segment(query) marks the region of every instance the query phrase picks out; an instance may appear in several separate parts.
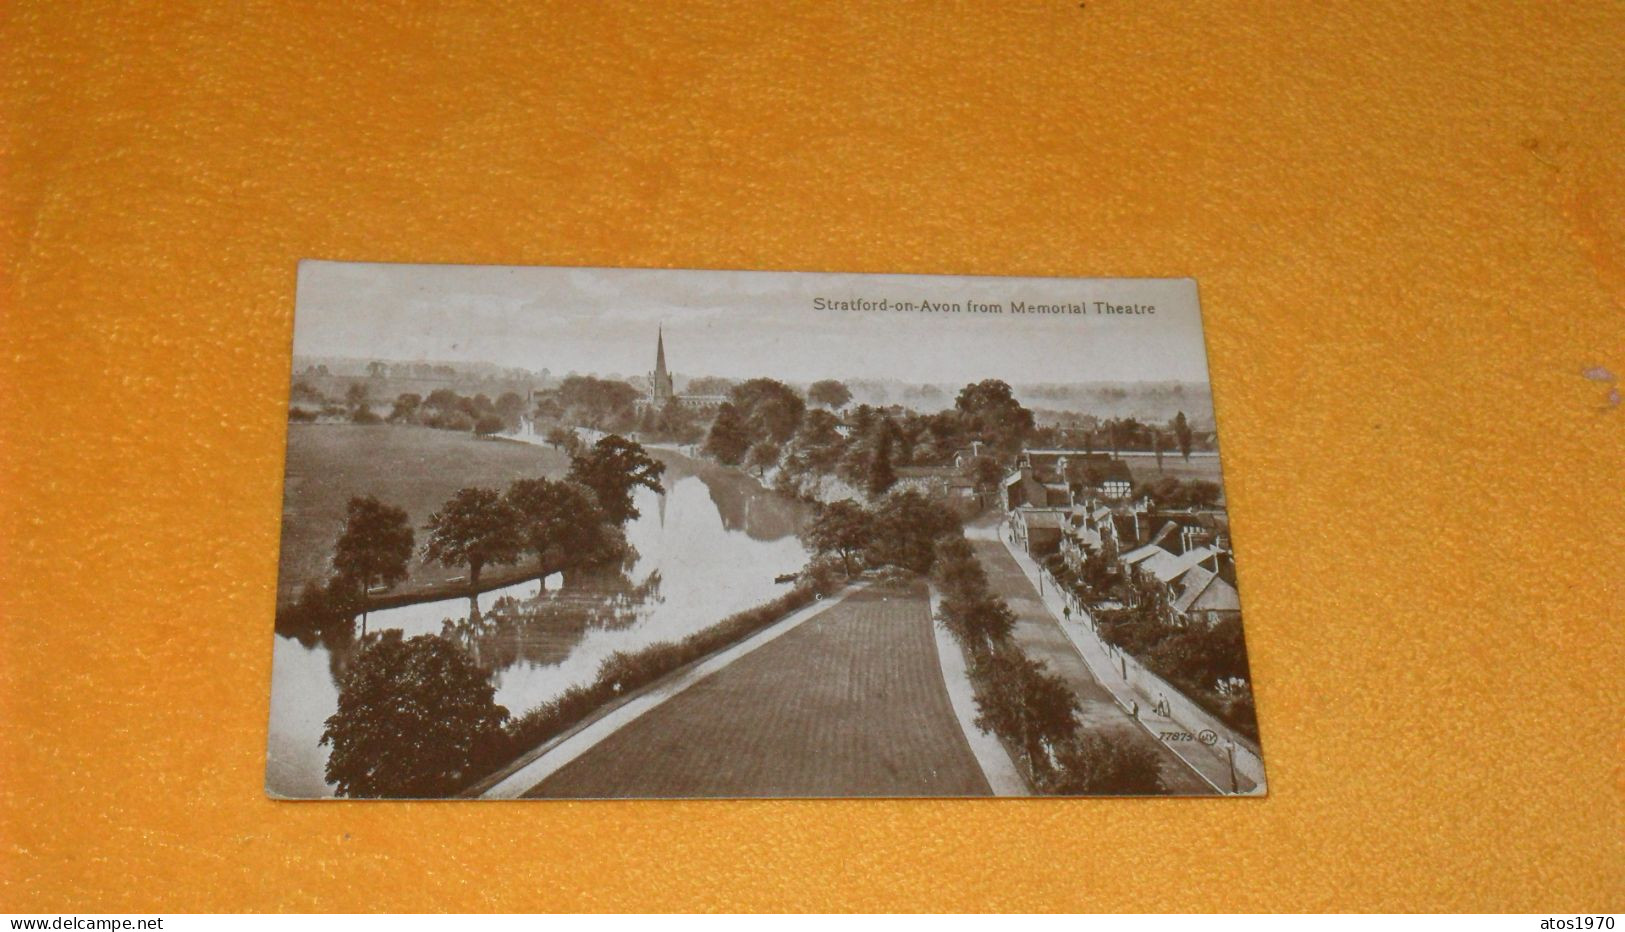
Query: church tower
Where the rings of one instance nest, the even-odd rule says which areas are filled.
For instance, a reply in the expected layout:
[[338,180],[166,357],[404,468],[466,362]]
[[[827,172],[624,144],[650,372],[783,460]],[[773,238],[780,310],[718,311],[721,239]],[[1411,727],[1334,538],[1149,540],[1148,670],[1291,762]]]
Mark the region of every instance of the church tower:
[[657,406],[663,406],[675,395],[673,379],[667,369],[663,343],[663,326],[657,333],[657,348],[656,367],[651,376],[651,400]]

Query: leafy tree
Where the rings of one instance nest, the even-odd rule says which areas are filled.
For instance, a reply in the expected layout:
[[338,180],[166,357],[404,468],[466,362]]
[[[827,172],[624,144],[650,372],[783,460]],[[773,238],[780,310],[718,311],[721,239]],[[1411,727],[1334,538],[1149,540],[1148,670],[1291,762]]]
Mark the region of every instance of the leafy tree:
[[1174,420],[1173,428],[1183,460],[1189,461],[1192,447],[1192,432],[1183,411],[1178,411]]
[[510,391],[502,394],[496,401],[494,405],[496,411],[506,425],[512,427],[518,427],[522,416],[525,410],[525,403],[523,398],[515,392]]
[[1147,742],[1112,741],[1097,734],[1083,733],[1062,743],[1057,750],[1057,777],[1053,785],[1057,793],[1072,795],[1161,795],[1166,791],[1157,754]]
[[446,388],[440,388],[430,393],[423,403],[427,407],[431,408],[440,413],[445,414],[462,410],[463,398],[453,390]]
[[460,410],[456,410],[442,415],[438,415],[431,425],[443,429],[459,432],[471,431],[475,426],[475,421],[471,416]]
[[762,441],[753,445],[749,450],[746,457],[745,465],[756,470],[759,476],[765,476],[765,470],[776,465],[779,461],[782,452],[780,446],[770,441]]
[[640,486],[657,493],[666,491],[660,481],[666,465],[649,456],[642,445],[615,434],[602,437],[588,452],[573,457],[568,478],[592,490],[606,519],[615,526],[641,515],[633,503],[633,490]]
[[1108,540],[1099,548],[1091,548],[1087,553],[1080,568],[1080,577],[1091,595],[1104,594],[1112,580],[1112,566],[1115,561],[1115,555],[1108,552],[1112,548]]
[[988,379],[964,387],[956,398],[955,407],[975,435],[1006,452],[1015,450],[1035,427],[1034,414],[1020,404],[1007,383],[994,379]]
[[1077,727],[1078,703],[1070,688],[1043,664],[1027,657],[1018,649],[1007,648],[978,654],[973,659],[972,680],[976,685],[975,699],[978,709],[976,724],[979,728],[1007,737],[1020,747],[1029,767],[1042,784],[1053,771],[1049,750],[1072,737]]
[[487,676],[460,647],[434,635],[421,635],[404,641],[401,631],[390,630],[364,638],[359,651],[338,678],[340,688],[337,711],[327,719],[319,744],[333,746],[324,772],[341,797],[436,798],[455,794],[502,747],[507,710],[494,702],[494,690]]
[[365,382],[351,382],[346,392],[346,405],[353,416],[369,408],[370,392]]
[[562,427],[554,427],[548,431],[545,437],[546,442],[555,449],[562,449],[573,454],[579,448],[580,438],[575,432]]
[[365,628],[367,594],[375,582],[385,586],[391,586],[405,579],[414,544],[414,534],[405,510],[382,503],[372,496],[349,499],[345,527],[336,544],[332,562],[340,578],[352,584],[358,592],[363,614],[363,632]]
[[392,422],[409,422],[413,419],[422,403],[422,397],[415,393],[403,393],[398,395],[388,416],[388,420]]
[[704,452],[726,465],[739,465],[750,446],[751,440],[739,411],[732,403],[722,403],[704,444]]
[[478,393],[471,397],[465,397],[460,400],[459,406],[463,413],[476,422],[483,417],[496,415],[495,407],[490,397],[482,393]]
[[695,412],[676,398],[671,398],[660,410],[652,428],[681,443],[693,442],[703,437],[704,432],[697,422]]
[[896,483],[897,477],[891,461],[892,453],[892,436],[890,432],[882,429],[874,451],[870,458],[866,479],[866,489],[872,500],[885,494]]
[[558,399],[556,391],[552,391],[538,397],[532,415],[539,420],[557,420],[563,418],[566,412],[563,406]]
[[501,432],[506,425],[501,417],[495,414],[483,414],[475,421],[474,432],[481,436],[490,436]]
[[946,536],[939,539],[935,546],[935,564],[933,572],[939,585],[950,593],[982,594],[987,592],[987,579],[970,542],[961,536]]
[[293,637],[304,647],[311,648],[319,644],[327,646],[337,654],[346,654],[355,637],[354,618],[363,608],[351,580],[335,577],[325,583],[307,582],[293,603],[278,605],[275,617],[275,630],[278,635]]
[[827,474],[833,471],[841,459],[845,442],[838,430],[839,420],[831,413],[821,410],[812,410],[807,413],[792,443],[795,454],[810,470],[819,474]]
[[307,402],[317,404],[324,404],[327,400],[326,396],[307,381],[300,380],[293,383],[290,396],[292,402]]
[[756,378],[734,386],[729,393],[729,399],[745,423],[745,432],[750,441],[769,440],[781,444],[791,440],[805,412],[805,403],[793,389],[781,382],[765,378]]
[[387,372],[387,365],[380,361],[373,361],[368,363],[367,368],[369,377],[375,379],[380,379],[386,376]]
[[508,487],[505,499],[519,519],[525,550],[536,557],[541,575],[571,566],[596,563],[611,555],[613,543],[609,528],[591,490],[574,482],[535,478],[517,480]]
[[623,381],[598,379],[590,376],[570,375],[564,380],[557,391],[557,401],[576,422],[599,428],[607,426],[620,416],[630,416],[635,405],[642,394],[638,389]]
[[1156,504],[1172,508],[1212,506],[1217,503],[1222,491],[1217,483],[1199,479],[1183,482],[1171,475],[1142,484],[1139,488],[1138,495],[1150,498]]
[[1161,430],[1152,430],[1153,451],[1155,455],[1156,464],[1159,472],[1163,469],[1163,440]]
[[[984,581],[979,592],[973,583],[946,594],[941,604],[941,610],[951,632],[964,644],[976,650],[991,649],[1006,641],[1012,632],[1015,624],[1014,613],[1003,600],[992,597],[986,590]],[[959,565],[948,569],[950,586],[957,581],[952,577],[966,575],[972,572],[967,566]]]
[[431,516],[425,527],[429,534],[424,553],[426,558],[451,567],[467,566],[471,591],[477,591],[482,568],[488,564],[511,564],[516,562],[524,543],[519,531],[519,522],[512,509],[496,490],[485,488],[462,488]]
[[804,538],[809,547],[817,554],[838,554],[848,577],[852,574],[852,558],[870,544],[874,533],[874,521],[869,512],[857,504],[848,500],[841,500],[823,506],[805,532]]
[[706,376],[693,378],[687,385],[687,391],[692,394],[703,395],[723,395],[728,393],[733,386],[733,382],[726,378]]
[[860,435],[867,435],[880,416],[880,412],[872,406],[867,404],[859,404],[847,413],[847,420],[854,433]]
[[1207,480],[1195,479],[1186,483],[1186,499],[1191,505],[1200,506],[1210,506],[1216,504],[1222,492],[1221,487],[1216,483]]
[[852,394],[845,384],[837,380],[830,379],[814,382],[808,389],[808,400],[816,404],[820,404],[832,409],[842,408],[852,400]]
[[974,458],[971,463],[969,471],[979,493],[986,495],[997,492],[1005,477],[1005,470],[997,459],[985,455]]
[[959,519],[943,505],[912,489],[891,492],[874,507],[874,532],[864,557],[870,565],[894,564],[921,573],[929,572],[934,564],[937,544],[942,538],[961,535],[962,531]]

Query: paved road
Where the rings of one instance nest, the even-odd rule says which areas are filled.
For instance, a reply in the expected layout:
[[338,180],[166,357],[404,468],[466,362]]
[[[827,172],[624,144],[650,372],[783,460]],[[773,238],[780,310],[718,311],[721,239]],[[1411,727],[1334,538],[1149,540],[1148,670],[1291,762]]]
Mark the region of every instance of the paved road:
[[1262,761],[1256,745],[1139,664],[1103,642],[1093,630],[1087,611],[1074,605],[1075,616],[1065,619],[1068,602],[1050,575],[1009,541],[1004,539],[1005,550],[1032,585],[1040,585],[1043,604],[1084,659],[1091,673],[1114,695],[1120,706],[1138,705],[1140,721],[1153,732],[1214,736],[1213,742],[1187,741],[1167,745],[1190,767],[1205,776],[1210,785],[1243,794],[1258,795],[1264,791]]
[[868,588],[742,658],[619,729],[524,795],[533,797],[982,796],[991,792],[950,706],[936,652],[925,588],[918,584],[908,593]]
[[1216,791],[1177,756],[1133,719],[1097,680],[1049,610],[1040,601],[1037,592],[998,539],[972,539],[973,549],[987,574],[992,591],[1007,602],[1018,619],[1012,637],[1031,658],[1044,662],[1051,671],[1065,680],[1079,699],[1081,727],[1117,742],[1138,743],[1151,747],[1159,756],[1163,781],[1168,793],[1182,795],[1212,795]]

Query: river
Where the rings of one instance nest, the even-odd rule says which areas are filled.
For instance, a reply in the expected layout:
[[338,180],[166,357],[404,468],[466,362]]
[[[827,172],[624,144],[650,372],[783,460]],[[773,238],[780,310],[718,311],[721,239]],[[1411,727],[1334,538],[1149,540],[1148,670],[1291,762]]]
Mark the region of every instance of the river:
[[[786,590],[774,577],[800,569],[808,555],[796,535],[808,516],[804,505],[766,490],[739,472],[663,451],[653,451],[667,466],[664,496],[640,488],[634,501],[641,514],[625,528],[637,556],[628,567],[552,576],[545,587],[536,579],[481,594],[475,616],[466,597],[371,612],[367,630],[400,629],[407,635],[438,634],[458,640],[491,675],[497,701],[517,717],[574,685],[592,681],[601,662],[613,653],[682,638],[739,611],[770,600]],[[333,796],[323,774],[329,749],[318,745],[325,721],[337,707],[336,677],[354,649],[351,631],[336,636],[277,634],[274,649],[266,787],[274,795],[297,798]]]

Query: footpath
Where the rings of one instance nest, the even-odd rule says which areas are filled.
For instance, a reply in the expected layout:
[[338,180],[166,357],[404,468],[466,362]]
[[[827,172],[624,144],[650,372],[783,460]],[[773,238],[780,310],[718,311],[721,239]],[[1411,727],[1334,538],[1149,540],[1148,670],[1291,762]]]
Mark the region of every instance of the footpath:
[[1007,604],[1017,619],[1011,637],[1027,657],[1040,662],[1066,683],[1078,702],[1079,728],[1121,747],[1138,745],[1157,755],[1162,782],[1168,795],[1211,795],[1222,791],[1147,729],[1109,691],[1064,632],[1062,625],[1039,598],[1039,593],[999,543],[990,537],[979,539],[972,537],[972,548],[987,575],[990,590]]
[[968,660],[962,649],[942,624],[935,620],[939,617],[940,595],[933,586],[930,593],[929,608],[938,659],[949,700],[962,732],[994,795],[1008,797],[1031,796],[1033,792],[1003,743],[992,732],[984,731],[976,725],[977,710],[974,686],[969,676]]
[[1230,795],[1265,795],[1266,785],[1259,745],[1196,704],[1177,689],[1127,654],[1101,639],[1087,610],[1064,590],[1050,574],[995,527],[970,529],[986,542],[996,538],[1100,684],[1111,694],[1117,704],[1215,790]]

